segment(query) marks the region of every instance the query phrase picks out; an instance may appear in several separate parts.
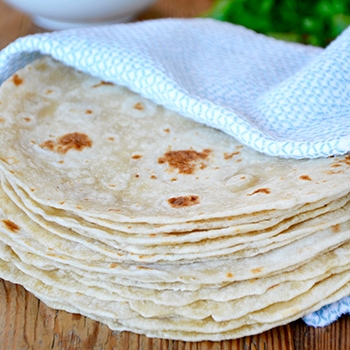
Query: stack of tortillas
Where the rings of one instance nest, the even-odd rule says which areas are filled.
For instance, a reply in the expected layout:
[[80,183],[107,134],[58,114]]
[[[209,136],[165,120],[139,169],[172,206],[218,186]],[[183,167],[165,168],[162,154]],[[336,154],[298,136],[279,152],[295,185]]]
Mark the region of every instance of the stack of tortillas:
[[229,339],[257,333],[289,322],[350,294],[350,156],[305,160],[275,158],[260,154],[236,142],[232,137],[164,109],[122,87],[107,83],[77,71],[44,56],[19,71],[2,85],[0,97],[1,241],[0,277],[22,285],[51,307],[83,314],[106,324],[112,329],[132,331],[150,336],[191,341]]

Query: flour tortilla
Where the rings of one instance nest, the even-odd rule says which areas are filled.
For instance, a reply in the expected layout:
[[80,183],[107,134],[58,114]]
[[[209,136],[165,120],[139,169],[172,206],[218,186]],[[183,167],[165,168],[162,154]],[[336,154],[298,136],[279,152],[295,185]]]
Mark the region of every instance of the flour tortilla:
[[133,331],[151,336],[191,341],[228,339],[257,333],[294,320],[350,293],[350,155],[324,159],[302,160],[273,158],[251,151],[223,133],[179,116],[124,88],[101,81],[46,57],[42,57],[18,72],[0,87],[0,277],[22,285],[50,306],[82,314],[105,323],[112,329]]
[[[97,79],[76,71],[45,56],[20,71],[15,76],[3,84],[0,95],[2,123],[0,143],[0,167],[5,174],[24,189],[38,203],[69,211],[89,217],[109,220],[113,222],[128,222],[161,224],[214,219],[273,210],[289,209],[296,206],[350,191],[349,175],[350,171],[349,157],[306,160],[281,159],[264,156],[242,146],[230,137],[220,132],[186,119],[162,108],[121,87],[106,85]],[[187,168],[181,166],[166,152],[185,151]],[[71,135],[79,135],[78,140]]]
[[[190,319],[179,316],[156,318],[145,318],[131,312],[127,303],[118,303],[104,302],[95,298],[88,298],[82,293],[70,293],[63,289],[53,289],[40,281],[26,275],[12,265],[1,260],[2,274],[15,283],[19,280],[33,293],[50,305],[68,310],[82,313],[83,309],[88,316],[101,321],[118,330],[133,330],[153,336],[190,340],[214,340],[230,338],[252,334],[252,328],[259,332],[285,322],[289,322],[303,315],[304,312],[308,312],[316,306],[320,306],[319,298],[322,294],[322,302],[328,302],[350,291],[349,280],[349,271],[333,275],[319,283],[305,293],[285,302],[277,302],[262,310],[248,314],[244,317],[223,322],[216,322],[211,317],[200,320]],[[249,333],[242,333],[242,328],[249,329]]]
[[[114,230],[114,236],[120,235],[118,242],[114,243],[103,239],[97,235],[87,234],[81,236],[82,230],[77,227],[77,233],[72,229],[49,222],[27,209],[3,179],[2,183],[5,193],[0,188],[0,201],[3,205],[3,215],[5,220],[15,221],[19,228],[16,232],[16,241],[25,240],[24,244],[31,246],[28,251],[39,249],[50,254],[74,255],[78,259],[99,260],[104,258],[116,261],[136,261],[144,263],[148,262],[189,260],[193,262],[198,260],[227,255],[232,259],[242,258],[264,253],[270,250],[277,248],[318,230],[336,225],[348,219],[348,209],[350,204],[346,204],[350,197],[346,197],[305,213],[297,215],[268,230],[260,230],[238,235],[227,236],[227,230],[222,230],[225,236],[210,240],[203,234],[202,240],[191,244],[185,243],[168,245],[160,243],[152,246],[148,245],[134,244],[124,236]],[[11,195],[12,202],[5,192]],[[22,228],[27,226],[26,231]],[[93,232],[97,231],[95,226]]]
[[90,261],[82,261],[68,255],[48,253],[44,255],[42,251],[29,250],[27,246],[21,246],[21,242],[14,241],[0,230],[2,240],[11,246],[22,261],[40,268],[49,269],[58,268],[64,270],[72,270],[79,271],[83,274],[90,271],[96,273],[128,278],[147,283],[158,282],[172,283],[179,282],[186,284],[210,284],[214,285],[222,283],[260,278],[291,270],[344,243],[348,241],[350,230],[350,221],[337,225],[337,231],[332,228],[319,231],[290,244],[256,256],[239,259],[231,259],[225,256],[221,259],[215,259],[207,261],[194,262],[190,261],[186,264],[174,264],[170,262],[143,264],[117,263],[108,260]]

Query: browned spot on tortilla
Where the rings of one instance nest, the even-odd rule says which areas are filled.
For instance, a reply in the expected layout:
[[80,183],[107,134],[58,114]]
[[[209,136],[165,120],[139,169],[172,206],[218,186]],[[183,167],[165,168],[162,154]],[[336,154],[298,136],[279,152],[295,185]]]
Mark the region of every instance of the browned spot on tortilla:
[[119,265],[116,263],[111,263],[110,266],[110,268],[115,268]]
[[188,195],[190,196],[185,196],[173,197],[168,199],[168,203],[174,208],[179,208],[191,206],[195,205],[200,203],[200,199],[199,196],[195,195]]
[[12,77],[12,82],[13,80],[14,85],[18,86],[22,84],[23,83],[23,79],[17,74],[14,74],[13,79]]
[[246,195],[251,196],[255,194],[261,193],[266,194],[268,194],[272,191],[268,188],[262,188],[258,189],[249,194]]
[[238,155],[242,152],[238,151],[234,151],[236,152],[228,153],[224,153],[224,159],[227,160],[231,159],[236,155]]
[[25,120],[23,121],[30,122],[31,120],[31,118],[27,117],[23,118]]
[[141,176],[139,174],[135,174],[135,178],[139,178]]
[[233,278],[234,276],[234,274],[230,272],[229,271],[226,275],[227,278]]
[[153,179],[157,179],[157,176],[155,175],[151,175],[150,178]]
[[164,132],[169,133],[171,131],[169,130],[171,129],[167,128],[163,130]]
[[338,167],[344,165],[342,164],[350,165],[350,155],[346,155],[345,157],[344,155],[344,158],[337,160],[339,161],[334,163],[330,166],[333,167]]
[[251,273],[253,274],[257,274],[261,272],[262,272],[263,268],[261,267],[257,268],[251,269]]
[[121,210],[120,209],[110,208],[109,207],[108,212],[120,212]]
[[110,82],[101,81],[101,82],[96,84],[91,87],[94,88],[106,85],[109,86],[113,86],[114,84]]
[[309,177],[311,176],[306,175],[303,175],[299,176],[300,181],[301,180],[311,181],[313,180]]
[[76,132],[68,134],[59,137],[56,141],[52,140],[47,140],[40,144],[40,147],[44,149],[48,149],[48,150],[63,154],[67,153],[69,150],[74,149],[80,151],[87,147],[92,147],[92,142],[88,135]]
[[91,114],[94,112],[90,109],[87,109],[85,112],[85,114]]
[[138,159],[142,158],[142,155],[138,154],[133,155],[131,158],[134,159]]
[[340,231],[340,224],[336,224],[336,225],[331,226],[331,229],[333,233],[339,233]]
[[15,232],[19,230],[20,228],[17,224],[9,220],[6,219],[2,220],[2,221],[10,231]]
[[134,109],[140,110],[143,110],[144,109],[144,105],[140,102],[136,102],[138,103],[135,103],[134,107],[133,105]]
[[206,165],[202,162],[207,159],[211,151],[212,150],[206,149],[201,152],[199,152],[189,149],[191,150],[183,150],[169,151],[165,153],[163,157],[158,157],[158,163],[163,164],[167,162],[169,165],[170,170],[176,170],[182,174],[193,174],[198,165],[202,170]]
[[329,175],[343,174],[344,172],[343,170],[333,171],[335,170],[330,170],[325,173]]
[[149,268],[145,266],[137,266],[138,269],[143,270],[152,270],[152,268]]
[[0,118],[0,123],[4,123],[5,122],[5,118],[1,117]]
[[46,92],[46,94],[50,94],[54,91],[52,89],[48,89]]
[[113,137],[108,137],[108,140],[113,141],[116,139]]
[[40,144],[40,147],[43,148],[47,149],[51,151],[54,151],[56,143],[52,140],[47,140]]

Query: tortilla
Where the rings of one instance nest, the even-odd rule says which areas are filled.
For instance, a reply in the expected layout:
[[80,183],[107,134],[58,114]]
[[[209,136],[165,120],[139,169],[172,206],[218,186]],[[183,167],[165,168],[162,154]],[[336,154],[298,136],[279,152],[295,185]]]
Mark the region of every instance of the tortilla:
[[50,306],[85,315],[108,325],[111,329],[133,331],[151,336],[191,341],[228,339],[254,334],[296,319],[350,293],[350,156],[307,160],[272,158],[249,149],[223,133],[180,116],[126,89],[74,70],[48,57],[42,57],[19,71],[0,87],[0,277],[22,285]]

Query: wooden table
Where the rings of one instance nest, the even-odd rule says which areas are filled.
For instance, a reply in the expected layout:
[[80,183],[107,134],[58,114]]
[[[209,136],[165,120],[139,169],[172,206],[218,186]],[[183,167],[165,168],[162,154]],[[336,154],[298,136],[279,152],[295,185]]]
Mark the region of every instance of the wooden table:
[[[153,339],[147,337],[126,332],[113,332],[106,326],[83,316],[50,309],[22,287],[0,279],[0,350],[45,349],[103,349],[148,350],[153,349],[166,350],[216,350],[220,349],[231,350],[237,349],[252,350],[265,350],[270,349],[283,350],[332,350],[336,349],[343,350],[350,349],[350,317],[344,316],[330,326],[319,329],[308,327],[300,320],[271,330],[258,335],[230,341],[189,343],[180,341]],[[163,17],[193,17],[205,11],[211,6],[212,0],[158,0],[153,6],[142,13],[139,18],[148,19]],[[4,47],[18,37],[44,31],[33,25],[28,17],[11,8],[0,0],[0,48]]]

